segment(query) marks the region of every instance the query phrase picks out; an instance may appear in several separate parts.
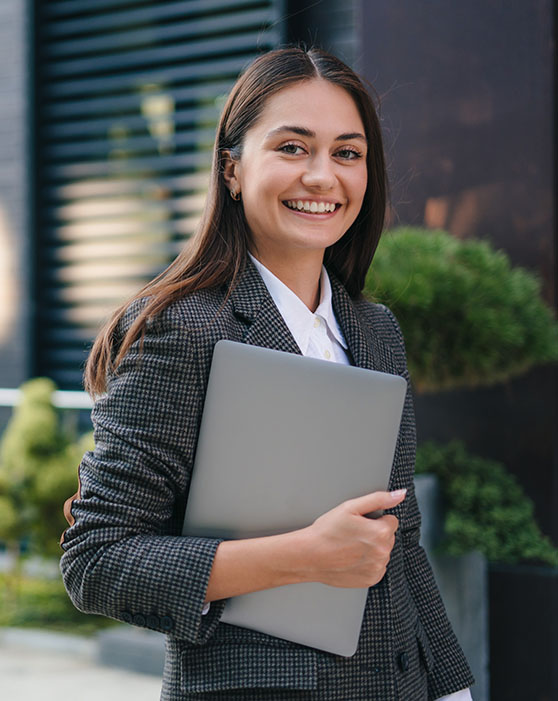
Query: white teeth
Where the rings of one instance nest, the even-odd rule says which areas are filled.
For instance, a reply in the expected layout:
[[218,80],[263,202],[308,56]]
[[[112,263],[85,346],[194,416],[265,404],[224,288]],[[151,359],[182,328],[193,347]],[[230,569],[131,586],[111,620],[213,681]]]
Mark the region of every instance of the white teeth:
[[315,213],[331,212],[335,211],[336,205],[333,203],[310,201],[294,200],[289,200],[284,202],[289,208],[301,211]]

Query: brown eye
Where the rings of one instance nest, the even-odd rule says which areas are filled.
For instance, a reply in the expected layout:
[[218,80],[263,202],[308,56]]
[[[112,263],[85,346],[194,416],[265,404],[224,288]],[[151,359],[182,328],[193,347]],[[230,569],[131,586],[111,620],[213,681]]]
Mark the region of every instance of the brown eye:
[[300,146],[296,144],[285,144],[280,146],[278,150],[289,155],[300,155],[300,153],[304,153],[304,149]]
[[336,152],[336,156],[344,160],[353,160],[362,158],[362,153],[352,149],[342,149]]

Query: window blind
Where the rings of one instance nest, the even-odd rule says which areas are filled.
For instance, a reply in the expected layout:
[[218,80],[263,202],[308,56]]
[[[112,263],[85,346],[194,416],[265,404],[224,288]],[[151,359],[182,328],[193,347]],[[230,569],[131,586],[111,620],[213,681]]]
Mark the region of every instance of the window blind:
[[169,264],[195,229],[204,199],[216,123],[225,97],[241,69],[257,54],[282,43],[282,1],[183,0],[178,2],[127,0],[42,0],[36,8],[36,312],[35,317],[36,373],[51,377],[62,389],[79,389],[86,353],[101,323],[115,307]]

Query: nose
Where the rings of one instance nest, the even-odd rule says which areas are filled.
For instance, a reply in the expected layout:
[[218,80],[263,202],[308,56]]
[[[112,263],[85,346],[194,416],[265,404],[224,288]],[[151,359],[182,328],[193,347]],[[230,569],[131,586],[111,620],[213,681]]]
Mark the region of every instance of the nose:
[[336,182],[336,177],[334,171],[334,165],[327,153],[314,155],[306,161],[306,168],[301,178],[302,183],[305,187],[327,191],[333,188]]

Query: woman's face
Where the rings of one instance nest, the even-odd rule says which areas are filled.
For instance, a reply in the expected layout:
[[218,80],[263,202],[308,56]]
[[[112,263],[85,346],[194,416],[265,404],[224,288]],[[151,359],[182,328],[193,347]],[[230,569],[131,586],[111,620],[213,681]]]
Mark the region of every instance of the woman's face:
[[312,251],[323,256],[324,249],[339,240],[352,224],[360,211],[367,185],[366,142],[364,126],[352,97],[342,88],[320,78],[295,84],[282,90],[269,98],[259,119],[246,135],[240,160],[227,162],[225,177],[230,187],[240,192],[246,218],[252,234],[256,250],[262,260]]

